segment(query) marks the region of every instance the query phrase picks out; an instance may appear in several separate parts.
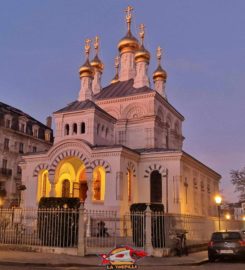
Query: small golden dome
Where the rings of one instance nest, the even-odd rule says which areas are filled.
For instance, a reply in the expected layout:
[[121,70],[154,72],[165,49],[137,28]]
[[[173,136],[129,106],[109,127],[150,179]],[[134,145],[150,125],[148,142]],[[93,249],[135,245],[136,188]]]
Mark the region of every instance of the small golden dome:
[[127,52],[133,52],[139,49],[139,43],[137,39],[133,36],[130,30],[129,29],[125,37],[120,40],[118,44],[118,49],[121,54]]
[[163,80],[165,83],[167,78],[167,73],[161,66],[162,50],[160,46],[157,48],[157,52],[158,66],[156,70],[155,70],[153,74],[153,78],[154,82],[158,80]]
[[86,39],[85,42],[85,51],[86,59],[85,63],[81,66],[79,70],[80,78],[87,77],[93,77],[93,72],[94,74],[93,68],[90,63],[89,61],[90,45],[91,40],[90,39]]
[[93,68],[97,69],[101,72],[102,72],[104,68],[104,64],[102,62],[99,58],[98,55],[95,55],[94,59],[90,62],[90,64]]
[[90,63],[93,68],[98,69],[102,74],[102,72],[104,68],[104,66],[102,62],[99,58],[98,56],[99,48],[99,38],[100,37],[96,36],[94,42],[94,48],[96,53],[94,58]]
[[167,79],[167,72],[163,69],[162,69],[161,65],[159,65],[156,70],[155,70],[153,74],[153,78],[154,82],[158,80],[163,80],[165,83]]
[[88,58],[85,63],[81,66],[79,70],[80,78],[85,77],[93,77],[93,72],[94,74],[93,68],[89,62]]
[[132,14],[131,13],[133,9],[131,6],[128,6],[125,11],[126,13],[126,18],[127,28],[128,30],[126,36],[121,39],[118,44],[118,49],[121,54],[127,52],[133,52],[139,49],[139,43],[137,39],[133,36],[130,29],[131,27]]
[[135,56],[135,60],[136,64],[138,62],[147,62],[149,64],[150,59],[150,55],[149,51],[145,49],[143,45],[142,44],[138,51],[136,51]]

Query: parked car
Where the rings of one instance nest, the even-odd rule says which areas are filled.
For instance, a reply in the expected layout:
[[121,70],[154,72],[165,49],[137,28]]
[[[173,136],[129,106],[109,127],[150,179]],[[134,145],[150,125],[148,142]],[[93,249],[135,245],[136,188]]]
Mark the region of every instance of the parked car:
[[245,260],[245,239],[244,239],[241,231],[223,231],[225,232],[219,231],[221,232],[214,232],[211,237],[211,239],[208,245],[208,257],[210,262],[214,262],[215,260],[219,258],[230,257],[237,257],[244,258]]

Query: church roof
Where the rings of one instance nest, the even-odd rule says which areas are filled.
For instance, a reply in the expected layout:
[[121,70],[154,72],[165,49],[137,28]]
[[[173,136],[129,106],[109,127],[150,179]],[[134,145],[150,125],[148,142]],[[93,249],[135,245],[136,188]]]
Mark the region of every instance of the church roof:
[[151,93],[154,91],[153,90],[146,86],[139,88],[134,88],[133,85],[134,81],[135,80],[131,79],[127,81],[113,83],[104,88],[99,92],[101,93],[96,94],[94,97],[96,100],[105,99],[122,97],[144,93]]
[[111,118],[115,118],[102,109],[92,101],[87,99],[88,100],[82,101],[77,101],[77,100],[69,104],[65,107],[59,110],[54,112],[54,114],[56,113],[71,112],[84,110],[88,109],[92,109],[93,108],[102,112],[107,115]]

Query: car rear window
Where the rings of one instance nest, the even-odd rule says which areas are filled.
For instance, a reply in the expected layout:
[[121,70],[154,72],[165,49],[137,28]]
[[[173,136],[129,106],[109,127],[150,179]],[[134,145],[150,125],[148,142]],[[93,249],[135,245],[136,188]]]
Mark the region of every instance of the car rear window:
[[236,232],[216,232],[218,233],[213,233],[212,238],[213,241],[232,240],[240,240],[241,238],[241,237],[240,233]]

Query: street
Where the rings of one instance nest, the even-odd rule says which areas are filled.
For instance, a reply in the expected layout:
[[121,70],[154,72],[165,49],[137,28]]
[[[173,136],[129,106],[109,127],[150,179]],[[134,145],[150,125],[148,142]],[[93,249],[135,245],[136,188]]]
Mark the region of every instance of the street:
[[[241,262],[227,261],[226,262],[208,263],[202,264],[204,265],[192,266],[153,266],[155,267],[149,266],[141,266],[137,269],[148,270],[156,270],[160,269],[165,270],[171,269],[169,270],[187,270],[191,269],[196,270],[221,270],[219,269],[226,270],[244,270],[245,265],[245,261]],[[44,267],[22,266],[12,266],[8,265],[6,266],[0,265],[0,269],[3,270],[78,270],[83,269],[96,270],[101,269],[101,270],[105,269],[105,268],[101,266],[95,267],[56,267],[58,268],[50,267]]]

